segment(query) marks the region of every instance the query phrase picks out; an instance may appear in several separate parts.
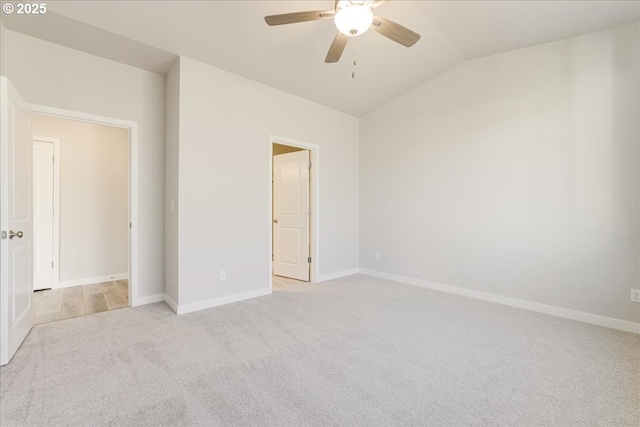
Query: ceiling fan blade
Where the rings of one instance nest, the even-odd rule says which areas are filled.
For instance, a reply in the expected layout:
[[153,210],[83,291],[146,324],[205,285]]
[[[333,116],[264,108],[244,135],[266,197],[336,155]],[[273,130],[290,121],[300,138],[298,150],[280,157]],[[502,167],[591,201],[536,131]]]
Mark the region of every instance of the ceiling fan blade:
[[335,11],[331,10],[326,11],[315,11],[299,12],[275,15],[267,16],[265,18],[266,23],[271,26],[303,22],[319,20],[329,18],[335,16]]
[[332,43],[325,59],[325,63],[333,63],[337,62],[340,58],[344,50],[347,43],[349,37],[345,35],[338,31]]
[[371,28],[390,39],[407,47],[411,47],[413,45],[419,40],[421,36],[403,26],[385,18],[374,16],[374,19]]

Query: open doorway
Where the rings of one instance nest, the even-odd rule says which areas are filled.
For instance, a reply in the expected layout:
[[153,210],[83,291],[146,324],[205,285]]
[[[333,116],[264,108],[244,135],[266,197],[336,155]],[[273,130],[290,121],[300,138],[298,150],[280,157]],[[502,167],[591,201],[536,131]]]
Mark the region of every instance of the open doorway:
[[35,302],[36,309],[35,324],[41,324],[130,306],[130,134],[130,129],[40,114],[31,114],[33,148],[33,259]]
[[318,147],[312,144],[272,137],[270,141],[270,210],[271,227],[269,240],[271,257],[270,270],[270,286],[272,290],[279,290],[316,280],[317,266],[317,223],[319,208],[317,201],[317,171]]

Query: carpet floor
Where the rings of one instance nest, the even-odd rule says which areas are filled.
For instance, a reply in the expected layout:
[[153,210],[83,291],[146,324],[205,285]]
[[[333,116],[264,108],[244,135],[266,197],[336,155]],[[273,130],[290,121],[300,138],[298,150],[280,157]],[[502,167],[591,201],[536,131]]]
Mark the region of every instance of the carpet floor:
[[288,287],[272,295],[176,317],[164,303],[117,310],[35,326],[10,364],[0,369],[0,425],[7,426],[319,426],[355,425],[370,426],[640,426],[640,336],[633,334],[365,276],[358,275],[329,282]]

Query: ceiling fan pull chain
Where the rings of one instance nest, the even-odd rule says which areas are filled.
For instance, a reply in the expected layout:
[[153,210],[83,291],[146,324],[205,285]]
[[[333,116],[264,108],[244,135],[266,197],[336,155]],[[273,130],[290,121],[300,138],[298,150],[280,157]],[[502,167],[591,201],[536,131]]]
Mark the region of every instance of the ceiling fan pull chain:
[[355,79],[355,72],[357,63],[356,56],[356,49],[357,43],[354,39],[353,48],[353,64],[352,79]]

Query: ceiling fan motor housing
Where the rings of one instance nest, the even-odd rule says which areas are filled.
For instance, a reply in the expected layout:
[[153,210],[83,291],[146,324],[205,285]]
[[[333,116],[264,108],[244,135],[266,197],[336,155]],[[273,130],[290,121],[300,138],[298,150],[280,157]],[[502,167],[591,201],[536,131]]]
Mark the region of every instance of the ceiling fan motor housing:
[[341,33],[347,36],[357,36],[362,34],[369,29],[373,21],[374,16],[371,7],[372,6],[348,2],[341,7],[339,3],[334,20],[336,26]]

